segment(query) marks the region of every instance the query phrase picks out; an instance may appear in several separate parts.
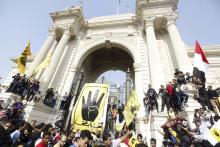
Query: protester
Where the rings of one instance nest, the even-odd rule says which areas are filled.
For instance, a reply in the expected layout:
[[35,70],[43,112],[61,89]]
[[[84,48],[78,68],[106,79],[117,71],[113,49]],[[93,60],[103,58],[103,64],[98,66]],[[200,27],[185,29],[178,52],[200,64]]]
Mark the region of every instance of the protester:
[[69,147],[86,147],[87,145],[88,143],[89,145],[89,141],[93,139],[92,138],[90,131],[86,130],[82,130],[80,133],[80,135],[79,140]]
[[50,137],[51,133],[49,131],[45,131],[44,133],[43,131],[43,135],[42,138],[38,139],[35,144],[35,147],[47,147]]
[[[33,120],[30,124],[24,121],[23,112],[26,101],[31,101],[38,102],[42,99],[45,105],[52,108],[54,107],[59,96],[58,92],[51,88],[47,89],[45,97],[39,90],[39,82],[34,80],[30,80],[24,75],[16,74],[6,92],[11,92],[20,96],[22,98],[12,102],[7,108],[0,108],[0,146],[16,146],[21,145],[29,147],[29,146],[44,147],[48,146],[51,147],[64,147],[68,146],[73,147],[98,146],[111,146],[115,147],[120,146],[140,146],[145,147],[147,144],[140,133],[136,136],[133,131],[127,131],[135,126],[124,125],[121,130],[116,130],[116,120],[121,119],[117,122],[123,123],[126,116],[123,115],[124,107],[120,101],[113,105],[108,105],[106,121],[106,128],[95,128],[98,130],[81,130],[77,128],[76,132],[72,130],[64,131],[64,125],[56,125],[54,126],[49,123],[47,124]],[[207,146],[207,147],[211,146],[204,134],[209,133],[210,129],[219,119],[219,108],[218,95],[211,85],[206,89],[204,83],[199,79],[190,75],[189,73],[184,74],[182,71],[176,70],[175,78],[165,86],[161,85],[158,95],[149,83],[148,90],[145,95],[144,104],[149,108],[147,112],[152,111],[155,105],[158,112],[159,108],[157,101],[159,95],[162,101],[161,106],[161,112],[163,112],[166,105],[168,114],[167,121],[161,127],[162,131],[158,129],[159,133],[163,135],[163,145],[170,147],[186,147],[194,145]],[[188,91],[188,84],[195,88],[193,89],[197,94],[195,98],[201,105],[201,109],[195,109],[194,122],[197,128],[190,128],[187,118],[181,117],[181,113],[187,105],[189,96]],[[61,101],[60,110],[64,110],[66,107],[67,94],[66,92]],[[154,138],[150,138],[150,146],[155,147],[160,143]],[[171,118],[172,111],[176,114]],[[63,124],[63,120],[58,120]],[[133,140],[132,144],[130,144],[132,138]]]
[[56,147],[64,147],[65,143],[66,145],[67,140],[67,136],[64,134],[62,134],[60,140],[53,146]]
[[117,139],[113,140],[112,141],[112,137],[111,134],[107,133],[107,132],[103,134],[103,143],[105,146],[118,147],[122,141],[124,141],[129,135],[130,134],[134,133],[132,132],[134,131],[130,131],[121,137]]

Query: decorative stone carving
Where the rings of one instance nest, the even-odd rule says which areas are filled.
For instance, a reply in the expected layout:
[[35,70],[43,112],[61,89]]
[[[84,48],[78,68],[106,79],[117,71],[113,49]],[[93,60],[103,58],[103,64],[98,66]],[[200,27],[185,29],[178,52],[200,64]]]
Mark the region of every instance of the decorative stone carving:
[[71,36],[73,31],[72,32],[72,27],[68,27],[64,29],[64,31],[65,29],[64,34],[70,35],[68,36]]
[[153,22],[155,18],[154,16],[150,16],[148,17],[147,17],[143,20],[145,20],[145,27],[147,28],[149,26],[153,26]]
[[173,14],[165,16],[167,19],[166,27],[167,27],[172,24],[175,24],[176,22],[176,20],[178,17],[176,13]]
[[142,68],[141,63],[135,63],[133,64],[135,72],[140,72],[141,70],[141,66]]
[[55,32],[57,28],[56,26],[53,26],[48,29],[49,33],[49,35],[55,36],[57,34]]

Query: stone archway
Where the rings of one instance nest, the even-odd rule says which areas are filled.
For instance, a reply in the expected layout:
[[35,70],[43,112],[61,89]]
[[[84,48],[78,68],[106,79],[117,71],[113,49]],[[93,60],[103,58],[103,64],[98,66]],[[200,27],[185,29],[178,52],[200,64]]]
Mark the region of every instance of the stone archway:
[[[129,68],[131,73],[131,77],[136,91],[138,96],[140,106],[139,111],[136,118],[143,118],[141,119],[136,119],[136,129],[141,130],[140,128],[144,126],[143,119],[146,113],[143,104],[143,99],[144,95],[143,91],[143,79],[142,70],[141,57],[139,52],[135,52],[135,47],[128,42],[122,39],[115,39],[108,42],[101,40],[96,40],[89,44],[83,44],[86,46],[79,45],[78,48],[82,48],[82,50],[78,50],[76,55],[71,65],[72,69],[69,74],[71,77],[70,81],[66,81],[70,84],[74,82],[74,79],[77,79],[77,73],[82,72],[84,73],[84,78],[83,83],[95,82],[95,79],[104,72],[110,70],[120,70],[126,72]],[[68,86],[65,87],[68,88]]]
[[121,49],[128,53],[131,57],[133,59],[134,63],[141,63],[140,56],[140,54],[134,50],[135,48],[135,46],[134,46],[126,40],[124,39],[112,39],[109,41],[102,39],[98,39],[86,44],[80,45],[79,48],[81,49],[77,54],[77,55],[74,60],[72,66],[80,68],[79,67],[88,55],[97,50],[103,48],[110,49],[114,47],[117,48]]
[[85,78],[84,81],[84,82],[88,83],[89,82],[95,82],[95,81],[100,74],[106,71],[110,70],[114,70],[118,69],[123,71],[126,72],[128,68],[129,68],[134,78],[134,74],[133,65],[134,61],[133,60],[129,53],[128,53],[122,49],[121,49],[117,47],[111,47],[110,49],[103,47],[94,51],[87,56],[82,63],[80,67],[84,73]]

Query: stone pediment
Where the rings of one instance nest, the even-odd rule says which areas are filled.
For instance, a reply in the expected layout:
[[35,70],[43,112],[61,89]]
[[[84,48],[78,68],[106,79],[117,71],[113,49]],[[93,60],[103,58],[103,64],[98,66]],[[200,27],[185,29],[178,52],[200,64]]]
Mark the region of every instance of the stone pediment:
[[71,28],[72,35],[76,35],[84,26],[85,28],[85,22],[84,15],[82,9],[82,7],[70,7],[72,8],[68,8],[63,11],[59,11],[51,13],[50,14],[51,17],[54,23],[54,26],[59,30],[62,32],[67,28]]
[[88,21],[87,27],[88,26],[90,28],[100,27],[107,26],[111,26],[126,25],[135,23],[136,20],[135,15],[136,14],[130,13],[126,13],[128,14],[113,15],[107,16],[95,17],[89,20]]

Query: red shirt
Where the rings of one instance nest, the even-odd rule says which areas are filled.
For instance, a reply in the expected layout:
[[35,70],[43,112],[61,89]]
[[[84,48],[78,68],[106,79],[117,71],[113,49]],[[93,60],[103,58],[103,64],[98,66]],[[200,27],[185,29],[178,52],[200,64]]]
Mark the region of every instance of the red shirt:
[[41,142],[35,145],[35,147],[47,147],[45,143],[42,141]]
[[128,147],[129,145],[129,139],[127,137],[124,141],[124,142]]
[[173,85],[167,85],[166,89],[168,93],[169,96],[172,96],[174,94],[174,90]]

